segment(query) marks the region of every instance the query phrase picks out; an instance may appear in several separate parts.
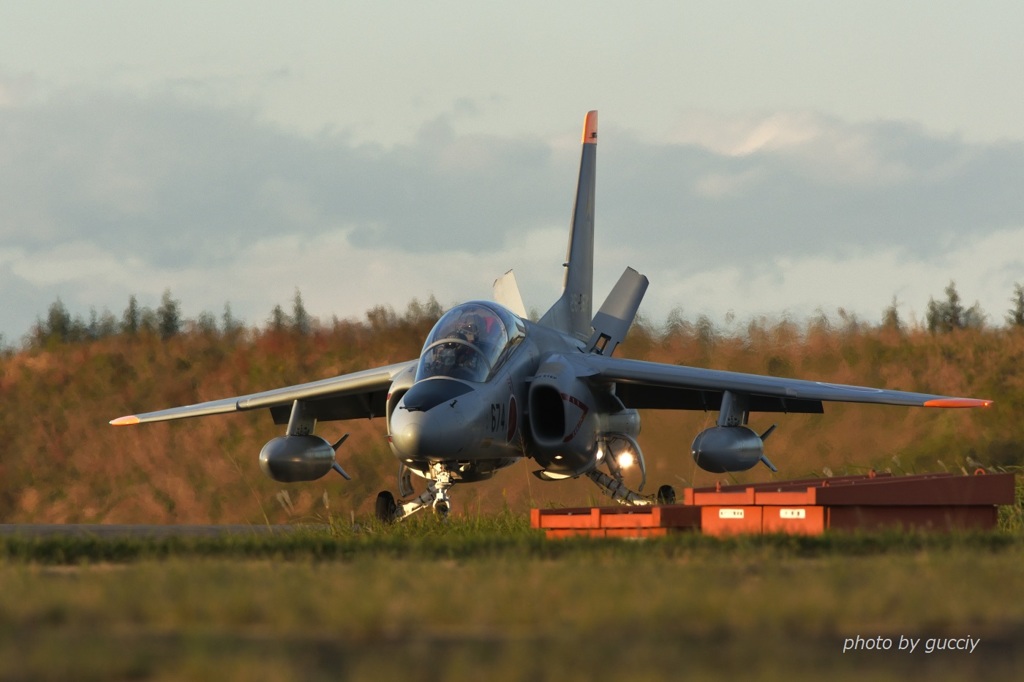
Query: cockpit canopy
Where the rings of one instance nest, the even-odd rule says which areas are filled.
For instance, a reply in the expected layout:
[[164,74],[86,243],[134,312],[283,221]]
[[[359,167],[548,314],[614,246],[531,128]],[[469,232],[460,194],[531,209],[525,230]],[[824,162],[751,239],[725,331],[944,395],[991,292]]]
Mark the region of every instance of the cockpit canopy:
[[456,306],[443,315],[433,328],[424,345],[417,372],[416,380],[437,376],[449,377],[476,382],[484,382],[501,366],[514,348],[525,337],[525,328],[520,319],[509,311],[497,304],[477,302],[471,302]]

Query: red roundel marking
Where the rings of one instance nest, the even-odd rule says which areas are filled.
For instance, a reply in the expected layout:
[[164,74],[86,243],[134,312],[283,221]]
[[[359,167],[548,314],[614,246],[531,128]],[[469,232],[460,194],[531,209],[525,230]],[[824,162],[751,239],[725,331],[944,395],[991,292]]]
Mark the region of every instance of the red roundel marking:
[[518,419],[516,398],[513,394],[510,398],[508,410],[507,435],[506,442],[511,442],[516,434],[517,430],[517,423]]

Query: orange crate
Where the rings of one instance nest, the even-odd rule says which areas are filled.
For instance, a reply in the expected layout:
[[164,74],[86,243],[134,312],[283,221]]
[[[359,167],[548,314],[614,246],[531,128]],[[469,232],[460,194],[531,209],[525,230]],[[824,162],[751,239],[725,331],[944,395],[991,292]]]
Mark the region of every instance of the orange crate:
[[531,509],[531,527],[549,529],[570,529],[599,528],[600,522],[601,508],[572,508],[552,510]]
[[1015,502],[1015,478],[1013,474],[992,474],[969,476],[934,474],[895,477],[887,474],[866,475],[685,489],[682,505],[626,506],[531,511],[531,523],[533,528],[543,528],[549,538],[576,536],[603,537],[649,537],[687,529],[700,529],[711,535],[742,533],[785,533],[818,534],[828,529],[847,530],[893,527],[932,530],[971,529],[994,529],[997,525],[999,505]]
[[755,488],[751,486],[746,486],[742,488],[726,490],[706,489],[687,490],[684,496],[684,503],[697,506],[718,505],[736,506],[754,505]]
[[826,529],[826,509],[820,506],[806,505],[767,506],[762,506],[762,533],[781,533],[815,535],[821,534]]
[[718,536],[742,533],[761,533],[763,507],[751,505],[734,505],[724,506],[710,505],[700,507],[701,513],[701,529],[705,534]]
[[630,507],[625,506],[545,510],[531,509],[531,527],[545,530],[547,537],[554,538],[577,536],[598,537],[649,537],[666,535],[670,531],[700,528],[700,509],[678,505]]

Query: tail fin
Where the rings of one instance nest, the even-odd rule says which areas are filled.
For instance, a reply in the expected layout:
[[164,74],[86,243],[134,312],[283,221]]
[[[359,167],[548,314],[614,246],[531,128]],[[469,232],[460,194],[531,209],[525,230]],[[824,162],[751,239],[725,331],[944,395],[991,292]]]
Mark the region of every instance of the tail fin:
[[597,111],[589,111],[586,116],[583,133],[581,158],[577,192],[571,225],[562,295],[540,320],[540,323],[586,341],[591,336],[593,269],[595,179],[596,173]]

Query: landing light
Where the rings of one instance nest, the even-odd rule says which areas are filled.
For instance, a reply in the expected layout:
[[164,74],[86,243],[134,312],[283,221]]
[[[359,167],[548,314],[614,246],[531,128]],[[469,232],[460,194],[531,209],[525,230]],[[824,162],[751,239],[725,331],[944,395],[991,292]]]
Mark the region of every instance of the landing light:
[[622,468],[628,468],[634,465],[635,461],[635,457],[633,453],[627,450],[623,452],[618,455],[617,460],[618,465]]

